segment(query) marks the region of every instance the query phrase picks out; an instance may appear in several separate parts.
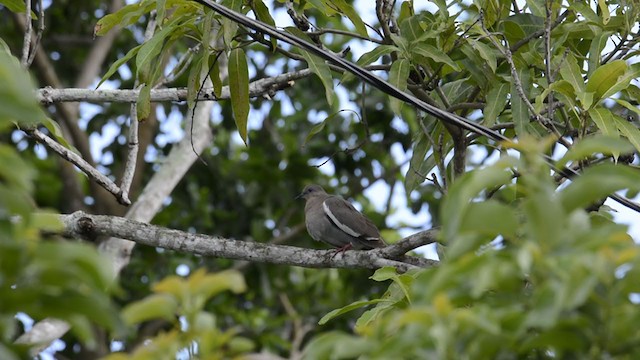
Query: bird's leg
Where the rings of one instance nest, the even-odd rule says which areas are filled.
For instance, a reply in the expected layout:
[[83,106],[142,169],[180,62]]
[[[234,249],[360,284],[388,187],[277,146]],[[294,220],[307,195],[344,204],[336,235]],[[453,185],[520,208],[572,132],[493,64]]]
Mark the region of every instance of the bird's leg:
[[350,243],[347,244],[339,248],[335,249],[335,251],[331,258],[332,259],[337,255],[340,253],[342,253],[343,255],[344,252],[353,248],[353,245]]

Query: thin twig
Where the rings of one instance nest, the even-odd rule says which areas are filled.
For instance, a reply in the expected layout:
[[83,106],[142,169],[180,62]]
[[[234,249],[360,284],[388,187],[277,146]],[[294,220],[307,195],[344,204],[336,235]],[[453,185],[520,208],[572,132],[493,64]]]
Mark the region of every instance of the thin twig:
[[[544,34],[544,38],[546,70],[548,86],[550,87],[554,81],[554,79],[551,68],[551,35],[550,37],[551,29],[551,13],[552,2],[548,0],[545,0],[545,8],[546,14],[545,21]],[[547,102],[548,110],[547,117],[553,123],[553,101],[554,97],[553,95],[553,91],[550,91],[547,98]]]
[[383,40],[376,39],[361,35],[357,33],[349,31],[337,29],[328,29],[320,28],[317,30],[308,32],[309,35],[315,35],[317,36],[329,33],[330,34],[335,34],[349,36],[353,37],[379,44],[384,44]]
[[[508,49],[512,52],[515,52],[521,47],[525,45],[533,39],[544,35],[544,29],[534,32],[522,39],[517,42]],[[551,27],[551,31],[556,27],[562,23],[562,22],[568,15],[572,11],[568,10],[558,16],[558,17],[554,22]]]
[[130,205],[131,203],[127,196],[123,192],[112,180],[87,163],[84,159],[74,152],[66,148],[36,128],[24,129],[25,132],[31,136],[37,141],[43,144],[62,157],[76,166],[88,176],[94,180],[106,190],[114,195],[120,204]]
[[44,14],[44,9],[42,0],[38,0],[38,29],[36,35],[35,41],[32,41],[31,49],[34,49],[30,53],[28,61],[26,66],[28,67],[32,64],[36,54],[36,50],[38,47],[42,38],[45,29]]
[[[139,148],[138,131],[139,120],[137,114],[137,103],[132,103],[130,111],[130,120],[128,140],[128,152],[121,181],[121,188],[124,196],[128,198],[129,192],[135,172],[137,161]],[[156,28],[156,15],[155,11],[152,11],[145,31],[144,40],[145,42],[152,38]],[[137,78],[134,84],[139,91],[141,87]],[[153,84],[147,84],[147,86],[151,86]]]
[[121,188],[124,196],[128,198],[130,189],[136,169],[138,153],[139,149],[138,130],[137,105],[138,104],[134,103],[131,106],[128,142],[128,153],[121,181]]
[[31,5],[31,0],[25,0],[26,9],[25,14],[26,29],[24,34],[23,43],[21,63],[23,67],[28,68],[28,61],[30,54],[31,50],[32,30],[32,21],[31,12],[32,14]]

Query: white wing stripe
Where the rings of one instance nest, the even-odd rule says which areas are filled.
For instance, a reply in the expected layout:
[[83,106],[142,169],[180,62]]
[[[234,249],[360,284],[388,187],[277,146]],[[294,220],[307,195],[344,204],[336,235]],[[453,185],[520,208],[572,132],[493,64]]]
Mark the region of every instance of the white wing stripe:
[[325,213],[338,228],[347,234],[354,237],[360,237],[361,235],[350,228],[346,225],[341,223],[335,216],[331,211],[327,205],[326,201],[324,202],[323,203],[323,208]]

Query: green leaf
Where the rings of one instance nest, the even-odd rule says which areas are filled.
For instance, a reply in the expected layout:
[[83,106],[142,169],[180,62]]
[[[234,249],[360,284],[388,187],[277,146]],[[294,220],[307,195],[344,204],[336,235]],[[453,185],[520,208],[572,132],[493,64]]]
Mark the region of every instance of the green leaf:
[[191,61],[191,66],[189,70],[188,78],[187,83],[187,103],[189,110],[194,108],[198,93],[202,84],[202,77],[203,68],[207,66],[208,61],[205,61],[205,54],[208,55],[208,50],[202,46],[199,51],[194,55]]
[[548,96],[550,92],[555,92],[556,96],[560,98],[566,104],[573,104],[574,102],[575,95],[573,86],[566,80],[559,80],[552,83],[551,86],[544,90],[544,92],[536,97],[535,108],[537,112],[540,112],[545,105],[547,105],[544,101]]
[[412,156],[409,167],[405,176],[405,192],[409,194],[425,181],[425,177],[428,176],[428,172],[436,165],[433,156],[430,157],[431,161],[426,161],[427,152],[431,149],[432,145],[428,137],[421,133],[418,140],[414,142],[412,150]]
[[403,2],[402,3],[400,9],[400,10],[397,21],[402,24],[404,20],[414,15],[415,11],[413,7],[413,2],[408,0]]
[[637,101],[635,102],[640,102],[640,88],[637,86],[633,84],[630,84],[628,88],[626,89],[625,90],[631,99]]
[[[391,84],[396,86],[400,91],[405,91],[407,87],[407,80],[409,75],[410,69],[410,62],[406,59],[399,59],[393,63],[389,72],[389,78],[388,80]],[[404,102],[394,97],[389,96],[390,105],[395,114],[401,117],[401,110]]]
[[[272,26],[275,26],[275,22],[269,11],[269,10],[262,0],[253,0],[252,2],[255,15],[257,19]],[[278,39],[271,37],[271,43],[272,49],[275,49],[277,44],[277,40]]]
[[[512,118],[515,124],[515,129],[516,133],[519,137],[528,133],[527,129],[530,121],[529,116],[529,110],[526,104],[519,94],[514,81],[511,82],[511,95]],[[519,69],[518,74],[522,84],[523,90],[526,96],[529,91],[529,73],[528,69]]]
[[197,295],[202,295],[206,300],[224,291],[231,291],[236,294],[246,291],[246,284],[243,276],[240,272],[232,270],[225,271],[214,273],[207,273],[203,268],[193,273],[188,279],[188,285],[191,293]]
[[497,67],[497,60],[493,49],[486,44],[485,44],[480,41],[470,41],[471,46],[479,53],[480,57],[486,61],[486,63],[495,74]]
[[12,120],[23,126],[32,126],[43,121],[46,117],[36,100],[34,94],[34,89],[30,78],[27,72],[23,69],[18,60],[9,53],[9,50],[5,43],[0,38],[0,81],[2,84],[0,87],[0,129],[11,125]]
[[[4,166],[0,166],[0,179],[3,179],[0,183],[0,190],[6,186],[17,193],[29,193],[33,191],[33,180],[36,175],[35,169],[27,164],[13,148],[5,144],[0,144],[0,163]],[[4,199],[0,198],[0,209],[2,209],[2,205],[5,205]],[[23,204],[28,210],[32,204]],[[19,199],[24,200],[21,196],[18,196]]]
[[627,109],[639,115],[640,115],[640,108],[632,104],[625,100],[621,99],[613,99],[615,102]]
[[482,169],[473,171],[466,173],[456,180],[450,188],[440,210],[442,220],[443,218],[442,236],[447,239],[453,239],[463,226],[462,222],[470,205],[469,201],[477,196],[482,190],[494,188],[505,184],[511,181],[512,174],[508,170],[509,164],[506,158],[498,161],[492,166]]
[[150,95],[151,87],[145,83],[140,90],[139,95],[136,102],[136,112],[138,121],[144,121],[149,117],[151,109],[150,103],[151,103],[150,99]]
[[609,10],[609,6],[606,2],[605,0],[598,0],[598,8],[600,9],[602,21],[603,25],[607,25],[611,19],[611,15]]
[[160,31],[154,34],[154,36],[143,44],[139,50],[136,57],[136,74],[141,82],[147,83],[150,82],[149,75],[163,47],[164,41],[174,30],[177,25],[177,22],[173,22],[168,24]]
[[493,86],[487,94],[486,100],[486,104],[483,110],[484,118],[484,125],[489,127],[495,124],[498,116],[504,109],[506,105],[507,98],[509,90],[509,85],[502,82]]
[[172,322],[174,321],[177,314],[178,304],[174,297],[166,294],[152,294],[139,301],[131,303],[122,310],[122,316],[125,322],[130,325],[137,324],[146,321],[156,319],[163,319]]
[[598,16],[594,10],[588,4],[581,2],[576,1],[569,3],[569,9],[578,13],[582,15],[587,21],[598,24],[600,20]]
[[212,82],[213,86],[214,95],[219,98],[221,95],[222,85],[223,87],[222,81],[220,77],[219,61],[219,59],[214,53],[213,57],[214,57],[213,61],[215,61],[210,68],[209,76]]
[[[224,43],[230,48],[232,41],[236,34],[238,29],[238,24],[234,21],[225,17],[223,17],[221,21],[222,22],[222,26]],[[243,3],[243,0],[223,0],[221,4],[226,7],[232,10],[237,12],[241,12]]]
[[588,68],[588,75],[590,76],[597,68],[600,64],[601,56],[602,51],[613,32],[609,31],[605,31],[600,33],[595,36],[591,42],[589,53]]
[[332,0],[331,3],[336,6],[337,6],[340,11],[349,18],[354,25],[357,33],[363,36],[368,36],[365,24],[359,15],[355,10],[352,5],[349,4],[343,0]]
[[[413,281],[413,277],[409,275],[405,274],[399,275],[394,267],[384,267],[377,270],[370,278],[373,280],[381,282],[382,281],[392,280],[394,282],[394,286],[398,288],[402,293],[404,298],[410,303],[411,299],[409,289]],[[391,292],[391,286],[390,289]]]
[[[378,60],[381,56],[386,55],[394,51],[400,51],[397,47],[390,45],[381,45],[376,47],[372,50],[363,54],[357,61],[357,65],[364,67]],[[343,83],[350,81],[356,77],[351,72],[345,72],[340,82]]]
[[21,14],[26,12],[26,6],[24,2],[25,1],[15,0],[0,0],[0,4],[1,4],[8,9],[13,12],[17,14]]
[[613,120],[620,133],[627,137],[636,150],[640,151],[640,130],[635,126],[631,123],[625,119],[623,119],[618,116],[613,116]]
[[468,231],[478,234],[484,234],[494,237],[498,235],[502,235],[506,237],[514,237],[518,228],[518,220],[515,213],[511,207],[490,199],[479,203],[470,203],[466,211],[463,216],[463,220],[461,223],[460,232]]
[[323,59],[306,51],[301,50],[302,54],[306,61],[311,71],[318,76],[324,86],[326,99],[328,104],[332,106],[334,98],[333,80],[331,75],[331,71],[329,67]]
[[313,127],[309,132],[305,139],[305,140],[303,144],[303,148],[311,139],[311,138],[323,130],[327,122],[333,119],[338,115],[343,112],[348,111],[352,111],[350,112],[354,111],[349,109],[343,109],[345,110],[340,110],[332,114],[327,117],[321,122]]
[[458,64],[453,61],[450,57],[440,50],[433,46],[426,43],[420,42],[422,43],[414,44],[411,48],[412,53],[415,57],[415,55],[420,56],[434,60],[437,63],[443,63],[449,66],[456,71],[462,71]]
[[163,23],[165,18],[167,6],[167,0],[156,0],[156,17],[157,21],[161,24]]
[[608,97],[610,94],[610,90],[617,84],[619,79],[624,75],[628,67],[624,60],[615,60],[615,61],[608,63],[597,68],[592,74],[588,81],[586,88],[586,92],[593,92],[596,99],[602,99]]
[[543,29],[544,23],[544,18],[527,13],[522,13],[510,16],[500,25],[504,26],[504,31],[510,43],[514,43],[523,38],[527,35]]
[[598,106],[598,107],[587,110],[589,115],[596,125],[602,132],[605,136],[606,135],[614,137],[620,136],[615,122],[613,113],[608,109]]
[[[325,95],[329,105],[333,105],[334,96],[333,77],[332,79],[331,71],[327,63],[323,59],[304,50],[300,50],[309,68],[321,81],[325,89]],[[297,28],[289,27],[286,30],[299,38],[310,41],[309,37]]]
[[[420,14],[418,15],[410,16],[400,22],[400,34],[409,42],[413,42],[419,38],[425,33],[421,25],[424,20],[422,15]],[[408,2],[404,2],[402,7],[407,8],[404,4],[408,4]]]
[[583,92],[585,89],[585,83],[582,77],[580,68],[576,59],[570,52],[562,63],[560,67],[560,74],[562,78],[570,83],[573,87],[576,93],[579,92]]
[[240,135],[245,144],[247,144],[247,125],[250,108],[249,99],[249,82],[248,67],[246,57],[244,50],[240,48],[236,48],[229,53],[229,84],[231,97],[231,101],[235,122]]
[[560,168],[566,166],[568,162],[580,160],[590,157],[597,153],[608,154],[614,154],[627,153],[633,151],[633,147],[629,142],[617,137],[599,134],[594,136],[582,139],[574,143],[572,147],[567,152],[556,164]]
[[54,233],[58,233],[64,230],[65,226],[60,219],[60,214],[39,212],[33,214],[31,218],[31,225],[36,228],[42,231],[46,231]]
[[565,211],[570,212],[578,208],[582,208],[607,196],[619,190],[628,189],[636,191],[640,190],[640,173],[635,169],[626,166],[610,164],[601,164],[585,169],[580,176],[575,178],[565,189],[560,192],[560,198]]
[[319,325],[323,325],[334,318],[354,310],[367,306],[380,303],[387,300],[381,299],[375,299],[373,300],[365,300],[357,301],[345,306],[338,309],[333,310],[321,318],[318,323]]
[[253,0],[252,5],[253,3],[255,14],[257,19],[270,25],[275,26],[275,22],[269,11],[269,10],[262,0]]
[[[357,348],[352,345],[355,343],[362,342],[361,338],[341,332],[334,331],[318,334],[320,335],[314,337],[305,347],[302,355],[302,359],[338,359],[338,357],[334,356],[335,352],[340,348],[348,347]],[[358,356],[345,357],[348,358],[354,358]]]
[[637,79],[640,75],[640,63],[634,63],[628,67],[624,74],[617,78],[615,82],[602,96],[603,100],[604,99],[608,98],[617,93],[628,88],[631,81]]
[[71,145],[64,137],[61,129],[57,122],[53,121],[52,119],[47,117],[43,120],[43,124],[54,138],[58,142],[68,149],[75,150]]
[[111,65],[108,70],[97,85],[96,89],[100,87],[101,84],[112,76],[120,67],[122,65],[127,62],[137,54],[140,49],[143,45],[142,44],[133,48],[124,56],[120,58]]
[[111,30],[113,27],[118,26],[125,27],[134,23],[143,15],[151,11],[155,6],[155,1],[142,1],[137,3],[126,5],[116,12],[102,17],[97,23],[94,29],[94,34],[98,36],[102,36]]

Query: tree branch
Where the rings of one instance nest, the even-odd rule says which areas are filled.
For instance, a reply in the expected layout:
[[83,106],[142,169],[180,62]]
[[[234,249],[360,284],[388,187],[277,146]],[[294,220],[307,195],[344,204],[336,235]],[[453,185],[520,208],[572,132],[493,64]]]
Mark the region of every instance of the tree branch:
[[[48,104],[62,102],[79,102],[102,103],[106,102],[129,103],[135,103],[139,95],[139,90],[131,89],[117,90],[96,90],[75,88],[55,89],[50,87],[46,87],[38,90],[36,94],[39,103]],[[249,86],[249,92],[250,96],[255,97],[261,96],[266,94],[271,96],[276,91],[293,86],[293,81],[309,76],[312,72],[308,69],[304,69],[300,71],[291,72],[272,77],[265,78],[251,82]],[[166,89],[151,89],[151,102],[176,101],[186,101],[187,97],[187,88],[170,88]],[[221,91],[221,95],[216,97],[212,88],[204,88],[199,92],[197,100],[201,101],[214,100],[224,100],[230,98],[229,86],[224,86]]]
[[56,153],[68,161],[76,166],[105,189],[114,195],[120,204],[130,205],[131,203],[126,194],[110,179],[92,166],[79,155],[63,146],[34,127],[33,129],[25,129],[25,132],[31,136],[37,141],[43,144]]
[[[377,269],[384,266],[393,266],[402,272],[419,267],[402,261],[398,255],[433,240],[434,231],[429,231],[410,236],[406,240],[383,249],[368,251],[351,250],[336,256],[335,250],[317,250],[281,245],[242,241],[215,236],[196,234],[161,227],[120,217],[101,215],[92,215],[79,211],[69,215],[61,215],[61,219],[65,226],[64,235],[91,240],[100,237],[113,237],[129,240],[139,244],[212,257],[313,268],[356,268]],[[424,263],[425,267],[434,266],[437,262]],[[387,259],[382,255],[391,256]]]

